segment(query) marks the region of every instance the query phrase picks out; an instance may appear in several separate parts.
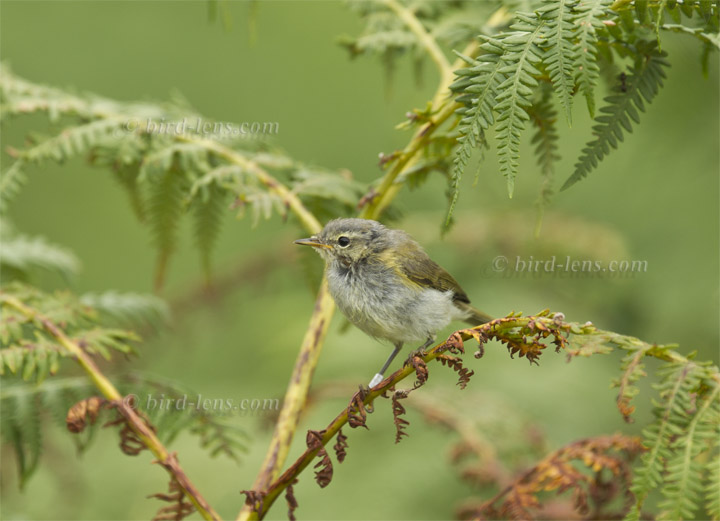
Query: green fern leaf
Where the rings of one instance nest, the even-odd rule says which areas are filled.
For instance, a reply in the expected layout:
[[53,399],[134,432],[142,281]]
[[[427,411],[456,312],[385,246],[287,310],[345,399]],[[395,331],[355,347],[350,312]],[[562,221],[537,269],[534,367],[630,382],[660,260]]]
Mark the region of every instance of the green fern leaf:
[[625,519],[638,519],[645,500],[650,491],[658,487],[663,481],[662,473],[667,459],[671,454],[667,448],[671,443],[672,426],[669,420],[673,410],[678,407],[681,397],[681,388],[685,377],[684,368],[671,365],[664,373],[669,374],[660,390],[661,398],[663,399],[662,408],[659,412],[660,419],[643,431],[644,441],[647,451],[642,455],[640,465],[636,466],[631,489],[636,498],[636,502]]
[[458,129],[460,135],[457,141],[459,145],[450,174],[451,197],[445,225],[450,223],[459,194],[460,181],[474,149],[485,144],[484,132],[494,124],[493,110],[498,92],[498,88],[506,77],[499,71],[504,64],[502,60],[503,50],[501,42],[487,37],[481,46],[482,54],[475,60],[458,55],[473,66],[455,71],[459,79],[450,88],[461,93],[456,100],[467,105],[456,112],[460,117]]
[[152,326],[156,327],[169,321],[170,317],[170,310],[166,301],[154,295],[134,293],[123,293],[111,290],[100,293],[87,293],[80,296],[79,300],[81,304],[88,306],[98,311],[121,324],[127,326]]
[[[703,449],[704,443],[702,436],[710,407],[718,393],[717,385],[712,394],[704,399],[698,408],[695,403],[700,382],[699,373],[691,369],[683,380],[678,394],[679,400],[677,405],[671,413],[673,425],[682,426],[681,434],[672,443],[673,456],[668,459],[666,467],[667,474],[662,491],[665,498],[659,505],[662,510],[661,518],[668,520],[693,520],[702,488],[702,467],[697,458]],[[695,408],[695,413],[690,421],[690,416]]]
[[3,413],[0,422],[3,440],[12,446],[17,460],[20,488],[22,489],[37,468],[42,450],[42,438],[40,412],[35,395],[30,394],[14,394],[7,398],[3,397],[2,404]]
[[506,52],[502,59],[503,64],[499,72],[506,75],[506,79],[499,85],[496,110],[498,123],[496,128],[500,171],[507,179],[508,193],[512,198],[519,159],[520,134],[529,118],[526,109],[531,105],[533,89],[537,86],[536,76],[541,76],[535,66],[541,59],[542,52],[539,45],[546,21],[520,13],[516,16],[518,20],[512,27],[514,31],[503,37],[502,42]]
[[632,70],[623,83],[615,89],[616,94],[604,98],[608,104],[601,109],[602,115],[598,116],[593,130],[597,137],[586,145],[575,167],[575,171],[562,186],[563,191],[585,177],[610,152],[610,148],[617,148],[619,142],[624,140],[624,131],[632,132],[632,121],[639,123],[639,111],[644,113],[645,107],[644,99],[648,104],[652,101],[662,84],[665,74],[663,68],[669,65],[665,59],[666,53],[658,51],[655,42],[638,45],[638,57]]
[[147,213],[146,206],[140,187],[138,180],[140,172],[139,164],[129,166],[123,166],[115,169],[114,174],[115,178],[125,190],[128,196],[132,210],[139,222],[145,222]]
[[0,215],[6,215],[9,203],[15,198],[27,181],[27,176],[23,170],[24,162],[21,160],[16,160],[10,167],[0,175]]
[[163,286],[169,260],[176,247],[177,239],[177,228],[183,212],[186,190],[189,184],[184,173],[175,168],[171,168],[160,175],[160,179],[153,181],[149,189],[148,206],[148,223],[152,229],[158,253],[155,271],[155,288],[159,290]]
[[71,251],[65,248],[51,243],[41,237],[16,236],[7,239],[3,239],[0,251],[0,266],[13,269],[25,275],[34,269],[42,269],[55,272],[67,277],[76,274],[80,268],[80,261]]
[[57,162],[61,162],[84,153],[101,142],[121,126],[121,122],[113,119],[99,119],[81,125],[67,128],[58,135],[45,140],[38,144],[21,152],[21,157],[28,162],[39,162],[47,160],[53,160]]
[[543,46],[543,60],[566,116],[568,123],[572,125],[572,105],[575,86],[574,67],[578,60],[577,51],[574,44],[577,30],[572,12],[578,0],[545,0],[542,8],[537,12],[546,22],[543,37],[546,42]]
[[595,118],[595,108],[594,89],[599,79],[599,67],[597,63],[597,52],[598,32],[603,29],[602,20],[610,17],[612,13],[609,8],[612,0],[580,0],[575,8],[576,15],[573,22],[577,28],[577,51],[573,66],[579,91],[585,96],[590,116]]
[[[712,520],[720,520],[720,421],[717,421],[715,425],[713,454],[711,454],[711,458],[708,464],[709,473],[709,477],[705,492],[706,510]],[[716,411],[716,415],[720,415],[720,411]]]
[[223,217],[227,208],[227,191],[221,189],[215,184],[208,186],[204,200],[196,201],[194,207],[195,242],[200,254],[202,266],[206,279],[209,284],[211,277],[211,261],[213,248],[217,241],[221,228]]

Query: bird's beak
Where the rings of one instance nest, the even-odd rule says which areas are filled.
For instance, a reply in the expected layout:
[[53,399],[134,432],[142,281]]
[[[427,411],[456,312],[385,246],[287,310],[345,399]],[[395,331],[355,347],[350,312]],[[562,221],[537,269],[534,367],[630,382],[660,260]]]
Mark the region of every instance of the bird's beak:
[[325,248],[332,249],[332,246],[319,242],[318,238],[312,237],[310,238],[294,240],[294,244]]

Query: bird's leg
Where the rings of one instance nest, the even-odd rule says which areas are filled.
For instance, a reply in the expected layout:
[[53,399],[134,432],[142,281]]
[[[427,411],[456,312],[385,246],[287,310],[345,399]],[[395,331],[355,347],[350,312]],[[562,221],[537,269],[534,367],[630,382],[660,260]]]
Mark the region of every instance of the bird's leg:
[[423,345],[416,349],[410,352],[406,361],[405,364],[406,365],[410,363],[414,357],[418,356],[422,356],[426,354],[425,349],[434,343],[435,339],[433,336],[430,336]]
[[396,343],[393,351],[385,362],[380,370],[372,379],[369,384],[369,388],[374,387],[384,379],[384,373],[392,362],[401,349],[403,344],[401,343]]

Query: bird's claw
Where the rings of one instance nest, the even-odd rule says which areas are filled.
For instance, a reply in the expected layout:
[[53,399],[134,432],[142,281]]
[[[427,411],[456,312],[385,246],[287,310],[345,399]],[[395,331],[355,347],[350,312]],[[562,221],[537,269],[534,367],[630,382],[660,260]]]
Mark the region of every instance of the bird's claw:
[[374,404],[365,404],[364,401],[370,392],[370,387],[366,387],[359,384],[359,390],[357,394],[359,398],[360,402],[362,402],[364,408],[367,413],[371,413],[374,412]]
[[427,354],[424,347],[422,347],[412,351],[409,353],[407,358],[403,364],[403,366],[412,365],[412,362],[415,357],[419,357],[421,358]]

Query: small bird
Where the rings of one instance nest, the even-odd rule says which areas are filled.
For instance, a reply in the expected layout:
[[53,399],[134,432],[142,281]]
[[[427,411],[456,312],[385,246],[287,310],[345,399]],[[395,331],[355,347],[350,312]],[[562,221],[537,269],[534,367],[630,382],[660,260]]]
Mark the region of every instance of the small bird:
[[418,243],[402,230],[389,229],[377,221],[353,218],[343,218],[329,221],[320,233],[309,238],[296,240],[295,244],[313,246],[326,263],[325,271],[330,292],[336,304],[351,323],[372,337],[390,341],[394,346],[393,352],[368,385],[373,387],[383,380],[383,374],[405,343],[425,340],[418,352],[431,345],[437,332],[454,320],[463,320],[473,325],[489,322],[492,318],[470,306],[469,298],[452,276],[430,258]]

